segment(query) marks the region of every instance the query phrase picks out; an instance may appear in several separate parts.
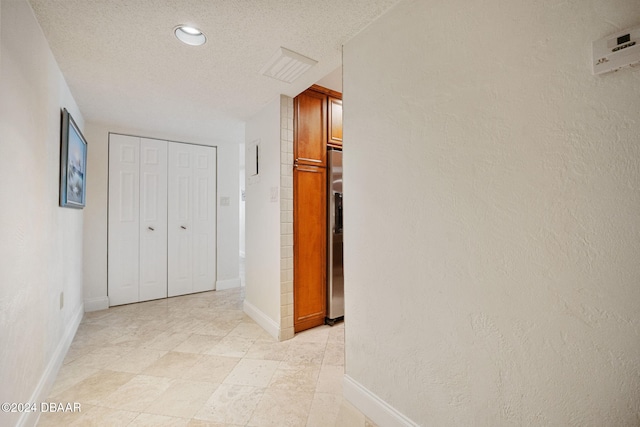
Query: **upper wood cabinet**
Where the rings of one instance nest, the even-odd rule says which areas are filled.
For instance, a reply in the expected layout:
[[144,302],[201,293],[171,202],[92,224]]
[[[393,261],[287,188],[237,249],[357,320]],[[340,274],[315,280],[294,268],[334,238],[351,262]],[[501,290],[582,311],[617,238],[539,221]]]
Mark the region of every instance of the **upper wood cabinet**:
[[297,96],[294,100],[294,130],[295,134],[294,159],[296,164],[304,164],[318,166],[326,166],[326,152],[327,146],[342,148],[342,101],[340,93],[315,85]]
[[327,144],[330,146],[341,148],[342,144],[343,125],[342,124],[342,100],[335,97],[329,96],[328,99],[328,139]]
[[298,95],[294,100],[294,129],[295,133],[294,158],[296,164],[305,164],[317,166],[326,166],[326,157],[327,123],[326,113],[327,109],[327,96],[312,90],[308,90]]

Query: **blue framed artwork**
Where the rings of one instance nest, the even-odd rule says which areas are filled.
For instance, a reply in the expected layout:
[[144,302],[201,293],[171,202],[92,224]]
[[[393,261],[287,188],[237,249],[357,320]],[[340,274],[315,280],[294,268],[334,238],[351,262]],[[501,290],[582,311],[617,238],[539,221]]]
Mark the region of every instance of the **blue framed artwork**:
[[86,203],[86,175],[87,143],[79,128],[68,111],[63,108],[62,115],[60,166],[60,206],[65,207],[83,209]]

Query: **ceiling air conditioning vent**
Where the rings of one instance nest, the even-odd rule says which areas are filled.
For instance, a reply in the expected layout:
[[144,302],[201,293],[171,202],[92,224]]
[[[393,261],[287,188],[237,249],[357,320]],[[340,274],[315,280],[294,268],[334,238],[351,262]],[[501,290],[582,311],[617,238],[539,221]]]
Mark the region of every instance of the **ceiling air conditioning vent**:
[[291,83],[317,63],[317,61],[282,47],[280,47],[262,69],[261,74],[289,83]]

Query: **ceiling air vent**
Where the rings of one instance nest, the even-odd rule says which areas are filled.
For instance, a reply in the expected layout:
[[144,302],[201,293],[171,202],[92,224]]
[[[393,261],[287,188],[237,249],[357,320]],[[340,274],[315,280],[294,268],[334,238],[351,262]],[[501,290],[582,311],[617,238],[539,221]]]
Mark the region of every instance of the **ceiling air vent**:
[[317,61],[282,47],[280,47],[271,58],[261,71],[261,74],[289,83],[294,81],[309,69],[317,63]]

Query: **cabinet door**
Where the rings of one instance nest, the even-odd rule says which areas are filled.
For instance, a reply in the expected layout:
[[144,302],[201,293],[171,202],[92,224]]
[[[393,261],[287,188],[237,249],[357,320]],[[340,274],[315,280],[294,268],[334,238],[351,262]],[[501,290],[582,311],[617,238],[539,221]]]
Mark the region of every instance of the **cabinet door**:
[[139,259],[140,267],[139,300],[144,301],[167,297],[167,141],[140,138],[140,246]]
[[308,90],[298,95],[294,100],[294,123],[295,130],[294,159],[296,163],[320,166],[326,166],[327,117],[326,115],[327,107],[327,96],[317,92]]
[[111,134],[109,138],[109,173],[108,184],[109,188],[108,211],[108,294],[110,306],[139,302],[139,160],[139,138],[121,135]]
[[342,100],[332,97],[328,97],[328,145],[336,147],[342,147],[342,137],[343,133],[342,116]]
[[294,170],[294,330],[297,332],[323,324],[326,311],[326,174],[326,168],[298,165]]

